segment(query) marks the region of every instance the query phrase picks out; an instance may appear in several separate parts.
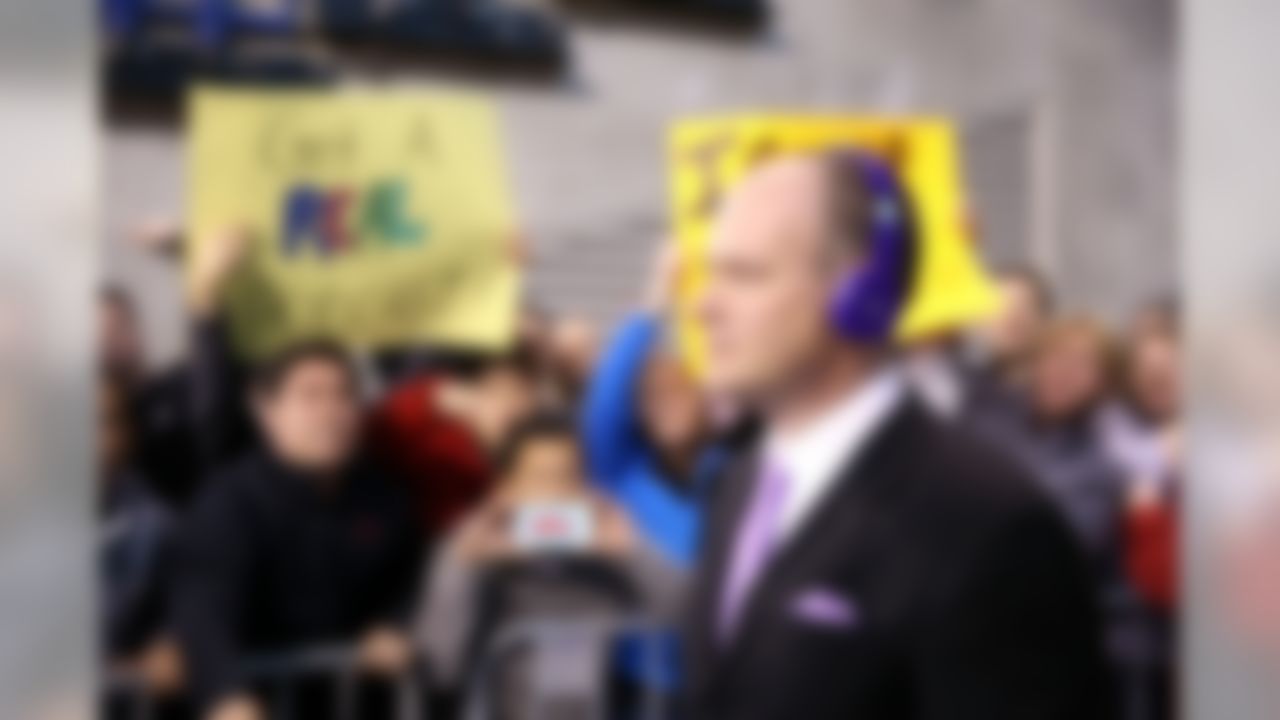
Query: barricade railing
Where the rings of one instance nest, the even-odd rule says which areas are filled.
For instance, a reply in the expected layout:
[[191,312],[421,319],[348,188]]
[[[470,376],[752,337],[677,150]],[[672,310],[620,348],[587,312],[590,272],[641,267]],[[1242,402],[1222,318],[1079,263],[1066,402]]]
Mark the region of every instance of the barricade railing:
[[[561,644],[567,642],[599,642],[610,648],[625,637],[643,647],[642,674],[652,681],[639,683],[639,697],[636,720],[662,720],[667,713],[667,696],[657,679],[664,676],[665,648],[664,638],[672,631],[672,626],[641,616],[618,618],[593,618],[518,621],[505,626],[486,646],[468,683],[464,705],[464,720],[494,720],[493,695],[497,689],[496,677],[514,654],[537,644]],[[591,720],[609,720],[609,702],[597,702],[585,716]],[[598,700],[606,697],[607,673],[597,673],[598,681],[603,684],[593,696]]]
[[[1117,664],[1116,670],[1119,674],[1117,688],[1120,717],[1124,720],[1150,720],[1157,717],[1156,710],[1159,704],[1153,694],[1158,686],[1153,682],[1155,674],[1170,662],[1167,656],[1171,651],[1168,638],[1162,638],[1158,621],[1152,612],[1129,587],[1120,586],[1107,589],[1102,595],[1101,602],[1104,624],[1107,629],[1108,652]],[[1112,634],[1118,628],[1119,637]]]
[[[515,653],[540,643],[596,642],[614,645],[623,637],[634,639],[642,649],[644,676],[651,678],[663,677],[666,659],[663,637],[671,632],[671,626],[645,617],[516,621],[503,627],[485,647],[466,686],[463,709],[465,720],[494,720],[493,694],[498,690],[495,679]],[[363,720],[356,716],[356,686],[360,679],[353,649],[347,646],[322,646],[291,652],[254,656],[244,663],[245,678],[271,687],[265,698],[272,720],[307,720],[295,717],[290,680],[329,674],[334,678],[334,704],[337,720]],[[1122,717],[1138,720],[1151,716],[1145,680],[1155,661],[1142,653],[1128,659],[1121,678]],[[148,692],[136,674],[114,670],[106,675],[103,689],[126,699],[132,710],[129,720],[154,720],[158,700]],[[414,669],[394,678],[395,720],[416,720],[426,717],[427,674]],[[663,720],[668,711],[667,696],[659,682],[640,682],[636,720]],[[1108,612],[1129,612],[1141,614],[1133,599],[1121,593],[1108,593],[1102,602]],[[594,720],[610,720],[608,703],[601,703],[587,715]],[[603,686],[594,697],[601,698],[608,696]],[[606,682],[605,673],[599,673],[600,682]]]
[[[269,688],[264,699],[271,720],[308,720],[294,717],[294,680],[328,675],[332,677],[335,714],[336,720],[364,720],[356,715],[356,688],[361,679],[354,650],[350,646],[329,645],[312,647],[296,651],[256,655],[246,660],[242,667],[243,676],[251,683]],[[130,720],[154,720],[159,702],[134,672],[116,670],[108,673],[103,688],[106,694],[118,696],[131,708]],[[427,690],[425,674],[411,668],[390,679],[394,697],[394,720],[422,720],[427,717],[424,702]]]

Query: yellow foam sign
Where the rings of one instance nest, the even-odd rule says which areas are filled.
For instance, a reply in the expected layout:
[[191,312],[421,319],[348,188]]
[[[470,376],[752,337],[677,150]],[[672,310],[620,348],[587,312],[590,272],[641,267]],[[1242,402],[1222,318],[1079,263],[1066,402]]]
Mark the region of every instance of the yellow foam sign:
[[259,356],[295,339],[325,336],[365,349],[426,343],[483,348],[504,346],[513,337],[519,278],[508,248],[516,224],[504,174],[497,115],[489,103],[463,95],[384,92],[261,91],[203,88],[192,94],[190,112],[188,237],[199,240],[209,230],[234,222],[246,226],[254,238],[245,263],[233,279],[226,306],[236,344],[246,355]]
[[996,307],[996,294],[974,251],[955,132],[952,124],[943,118],[784,114],[752,114],[689,118],[674,124],[669,137],[669,162],[671,169],[671,211],[683,268],[679,284],[678,338],[683,353],[697,370],[703,367],[705,352],[703,336],[692,315],[692,307],[707,279],[706,251],[715,215],[727,192],[756,165],[778,155],[851,145],[881,155],[894,166],[912,198],[921,242],[911,297],[896,329],[899,339],[909,340],[952,329],[988,314]]

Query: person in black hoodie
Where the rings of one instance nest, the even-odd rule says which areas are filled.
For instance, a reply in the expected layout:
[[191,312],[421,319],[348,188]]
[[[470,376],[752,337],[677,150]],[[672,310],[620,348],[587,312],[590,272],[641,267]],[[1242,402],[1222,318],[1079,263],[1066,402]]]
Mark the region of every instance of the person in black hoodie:
[[322,645],[355,643],[357,665],[375,675],[390,676],[407,670],[411,657],[402,629],[412,604],[423,538],[400,488],[360,458],[361,411],[356,375],[343,347],[320,339],[295,344],[260,366],[251,384],[252,405],[262,440],[241,458],[213,476],[194,505],[181,537],[177,565],[175,622],[197,704],[216,720],[264,718],[253,679],[244,674],[246,659],[257,654],[290,651]]

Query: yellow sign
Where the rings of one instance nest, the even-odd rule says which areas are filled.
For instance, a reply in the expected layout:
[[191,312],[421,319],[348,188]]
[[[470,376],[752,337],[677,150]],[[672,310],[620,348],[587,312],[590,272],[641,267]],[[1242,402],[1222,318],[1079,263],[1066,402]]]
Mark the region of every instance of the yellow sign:
[[211,229],[234,222],[247,226],[254,238],[245,265],[232,281],[227,306],[237,347],[249,356],[259,356],[298,338],[326,336],[362,349],[423,343],[486,348],[502,347],[513,337],[519,279],[508,249],[515,223],[503,171],[496,114],[487,103],[463,96],[376,92],[251,91],[200,89],[192,97],[189,157],[189,238],[201,238]]
[[699,370],[705,359],[704,339],[690,311],[706,279],[706,248],[716,212],[728,191],[756,165],[780,154],[814,151],[845,145],[877,153],[892,163],[911,195],[921,240],[911,297],[896,329],[899,339],[910,340],[949,330],[983,317],[995,309],[998,296],[976,257],[963,189],[958,146],[953,126],[946,119],[787,114],[718,116],[687,119],[676,124],[669,137],[672,213],[684,271],[680,279],[679,343],[687,359]]

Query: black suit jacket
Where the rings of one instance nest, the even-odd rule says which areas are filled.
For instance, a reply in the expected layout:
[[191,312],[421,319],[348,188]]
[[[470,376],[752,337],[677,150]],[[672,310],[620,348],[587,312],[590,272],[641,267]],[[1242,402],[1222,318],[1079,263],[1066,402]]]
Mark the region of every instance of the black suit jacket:
[[[695,582],[688,635],[689,717],[699,720],[887,720],[1003,720],[1092,720],[1112,717],[1112,704],[1101,649],[1101,630],[1082,557],[1053,508],[1019,469],[978,441],[929,417],[913,400],[898,405],[809,516],[798,526],[757,580],[734,635],[723,643],[715,633],[718,601],[740,515],[750,496],[756,462],[751,451],[731,465],[712,498],[701,567]],[[805,613],[801,606],[815,595],[843,600],[846,614]]]

